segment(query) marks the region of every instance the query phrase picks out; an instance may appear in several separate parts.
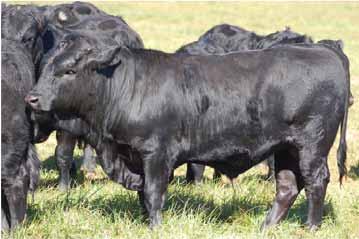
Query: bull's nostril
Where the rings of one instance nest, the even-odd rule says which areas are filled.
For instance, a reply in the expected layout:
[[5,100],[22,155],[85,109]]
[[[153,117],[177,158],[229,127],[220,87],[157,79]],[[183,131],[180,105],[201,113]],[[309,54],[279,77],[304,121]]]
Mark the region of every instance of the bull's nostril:
[[38,97],[30,95],[29,95],[25,97],[25,102],[33,106],[36,105],[36,104],[38,101],[39,100]]
[[32,98],[31,100],[30,98],[30,103],[36,103],[38,100],[38,98]]

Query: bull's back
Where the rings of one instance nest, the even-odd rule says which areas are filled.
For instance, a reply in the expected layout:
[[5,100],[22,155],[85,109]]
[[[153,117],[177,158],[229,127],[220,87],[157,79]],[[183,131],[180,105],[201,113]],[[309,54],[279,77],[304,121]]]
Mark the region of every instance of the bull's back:
[[[267,70],[265,74],[265,80],[262,84],[260,97],[265,102],[264,109],[265,115],[270,115],[278,120],[282,120],[288,123],[295,121],[302,124],[305,116],[310,117],[320,114],[330,116],[330,112],[334,113],[338,112],[341,116],[344,112],[344,108],[348,86],[347,71],[344,67],[340,58],[336,53],[328,49],[324,48],[311,49],[298,47],[289,47],[289,49],[285,48],[278,48],[274,56],[269,57],[273,63]],[[280,114],[282,119],[277,119]]]

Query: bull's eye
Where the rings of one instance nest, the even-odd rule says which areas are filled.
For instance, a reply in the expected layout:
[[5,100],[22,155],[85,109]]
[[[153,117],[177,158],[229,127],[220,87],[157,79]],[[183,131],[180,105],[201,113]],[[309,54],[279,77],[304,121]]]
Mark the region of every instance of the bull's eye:
[[73,70],[68,70],[64,73],[67,75],[73,75],[77,73]]
[[32,37],[28,38],[27,38],[22,41],[25,43],[25,44],[33,41],[35,39]]

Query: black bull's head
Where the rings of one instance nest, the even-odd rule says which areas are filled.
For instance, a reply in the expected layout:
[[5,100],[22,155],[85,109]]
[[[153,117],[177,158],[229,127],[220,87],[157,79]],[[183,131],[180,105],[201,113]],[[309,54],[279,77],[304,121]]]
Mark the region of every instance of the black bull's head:
[[68,34],[62,39],[57,48],[46,60],[47,64],[43,68],[37,84],[31,92],[26,96],[25,101],[36,111],[54,111],[66,115],[70,114],[75,116],[81,111],[90,110],[89,105],[93,100],[97,93],[97,80],[94,80],[94,74],[102,69],[107,68],[113,65],[119,64],[121,60],[116,56],[121,48],[116,42],[103,41],[97,37],[87,37],[77,34]]
[[[36,120],[43,115],[48,115],[44,117],[45,121],[49,119],[49,115],[56,115],[56,120],[60,120],[76,118],[82,114],[80,113],[92,111],[96,104],[96,98],[100,91],[99,82],[103,81],[107,81],[113,66],[120,65],[124,57],[122,51],[126,52],[126,48],[123,48],[114,43],[113,45],[103,45],[104,41],[77,34],[71,34],[65,36],[56,49],[47,59],[46,64],[43,68],[38,82],[34,88],[25,98],[25,100],[37,114]],[[96,150],[99,155],[100,162],[107,175],[113,180],[121,184],[125,187],[131,190],[142,190],[143,184],[143,177],[126,163],[126,160],[129,156],[122,152],[117,151],[117,148],[107,143],[102,142]],[[57,127],[50,121],[50,130]]]

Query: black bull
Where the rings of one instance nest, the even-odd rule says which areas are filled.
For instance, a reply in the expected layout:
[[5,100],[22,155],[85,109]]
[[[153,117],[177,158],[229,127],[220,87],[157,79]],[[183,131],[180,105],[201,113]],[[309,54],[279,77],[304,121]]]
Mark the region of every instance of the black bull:
[[[171,171],[180,164],[191,162],[212,166],[231,179],[262,161],[271,154],[275,154],[275,163],[277,195],[264,223],[264,227],[275,224],[284,218],[300,191],[305,188],[308,201],[308,226],[315,229],[322,220],[324,198],[329,178],[327,157],[341,123],[341,134],[338,152],[338,163],[341,178],[345,173],[346,144],[345,137],[348,112],[349,90],[349,69],[337,52],[322,45],[286,46],[258,51],[250,51],[219,56],[182,56],[146,50],[133,50],[117,47],[101,51],[95,48],[98,42],[90,36],[70,35],[65,37],[60,46],[53,54],[44,69],[38,83],[26,99],[34,110],[52,111],[60,117],[82,117],[97,134],[96,144],[113,153],[129,152],[123,159],[130,172],[144,181],[139,200],[148,212],[151,227],[161,223],[161,213]],[[133,177],[135,184],[138,178]]]

